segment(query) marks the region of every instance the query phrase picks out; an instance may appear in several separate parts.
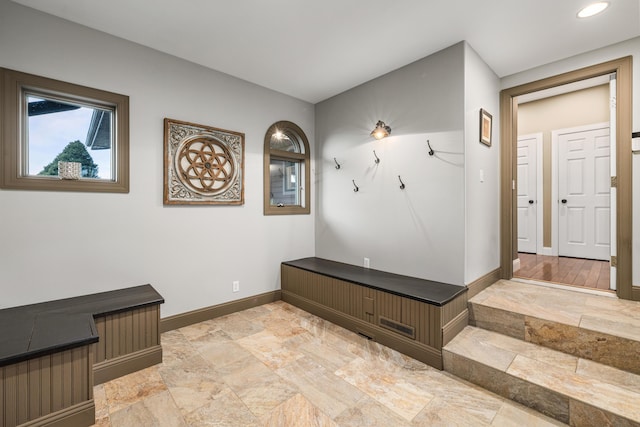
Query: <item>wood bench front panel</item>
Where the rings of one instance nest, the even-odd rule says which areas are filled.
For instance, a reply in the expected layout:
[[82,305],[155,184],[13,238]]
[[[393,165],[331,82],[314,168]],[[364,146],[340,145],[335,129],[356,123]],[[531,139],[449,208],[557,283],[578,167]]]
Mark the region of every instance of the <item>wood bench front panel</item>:
[[[294,267],[282,265],[282,289],[353,317],[380,326],[380,316],[413,327],[415,331],[415,340],[426,345],[439,349],[442,345],[441,307],[436,306],[404,297],[358,285]],[[373,305],[373,313],[369,313],[370,309]]]
[[369,289],[347,282],[288,266],[283,266],[282,271],[282,289],[293,293],[297,295],[331,308],[359,319],[371,322],[374,316],[365,313],[363,306],[363,300],[364,296],[369,295]]
[[14,427],[88,401],[93,405],[92,359],[91,346],[87,345],[35,358],[14,364],[0,367],[0,406],[0,425],[4,427]]
[[153,305],[132,310],[96,317],[95,322],[100,340],[94,346],[95,363],[98,363],[149,348],[160,344],[159,323],[160,305]]

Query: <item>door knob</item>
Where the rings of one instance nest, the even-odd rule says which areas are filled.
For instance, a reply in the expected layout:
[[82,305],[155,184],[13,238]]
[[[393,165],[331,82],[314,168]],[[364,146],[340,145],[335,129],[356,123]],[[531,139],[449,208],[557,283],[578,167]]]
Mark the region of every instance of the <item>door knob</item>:
[[561,203],[566,204],[567,203],[567,199],[563,199],[562,198]]
[[528,202],[529,204],[533,204],[535,202],[533,200],[529,200]]

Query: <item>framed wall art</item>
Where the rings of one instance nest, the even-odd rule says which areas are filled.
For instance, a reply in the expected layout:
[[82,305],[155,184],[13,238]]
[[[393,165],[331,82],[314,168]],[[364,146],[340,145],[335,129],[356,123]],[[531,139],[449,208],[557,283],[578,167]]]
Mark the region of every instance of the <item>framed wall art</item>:
[[244,133],[235,132],[197,124],[164,118],[164,204],[211,205],[239,205],[244,203]]
[[490,147],[492,144],[492,115],[485,110],[480,108],[480,142]]

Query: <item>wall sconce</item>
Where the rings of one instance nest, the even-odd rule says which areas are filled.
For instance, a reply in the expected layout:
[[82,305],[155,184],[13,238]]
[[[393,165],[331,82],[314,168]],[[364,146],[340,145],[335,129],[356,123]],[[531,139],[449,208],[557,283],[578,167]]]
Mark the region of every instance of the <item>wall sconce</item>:
[[390,135],[391,131],[391,128],[382,121],[378,119],[375,129],[369,134],[377,140],[383,139],[384,138]]

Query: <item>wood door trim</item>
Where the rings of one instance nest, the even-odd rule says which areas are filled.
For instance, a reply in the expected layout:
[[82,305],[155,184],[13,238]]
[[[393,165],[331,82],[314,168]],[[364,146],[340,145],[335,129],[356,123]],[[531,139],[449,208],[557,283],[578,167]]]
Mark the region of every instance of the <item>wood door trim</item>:
[[500,186],[501,192],[501,265],[504,278],[509,279],[513,277],[513,260],[517,255],[517,224],[515,219],[516,203],[513,186],[515,182],[516,151],[513,146],[517,140],[517,103],[513,99],[519,96],[557,86],[607,74],[616,73],[617,84],[616,95],[616,116],[617,120],[616,133],[617,148],[616,155],[618,184],[617,191],[617,254],[618,258],[617,279],[617,294],[620,298],[640,300],[640,287],[634,287],[632,283],[632,177],[631,139],[632,127],[632,57],[628,56],[614,60],[502,90],[500,94],[501,134],[501,182]]

